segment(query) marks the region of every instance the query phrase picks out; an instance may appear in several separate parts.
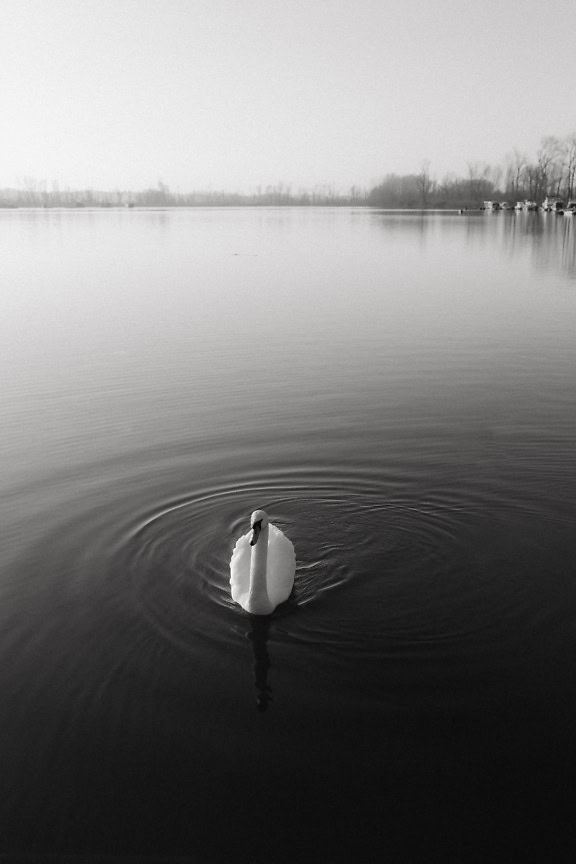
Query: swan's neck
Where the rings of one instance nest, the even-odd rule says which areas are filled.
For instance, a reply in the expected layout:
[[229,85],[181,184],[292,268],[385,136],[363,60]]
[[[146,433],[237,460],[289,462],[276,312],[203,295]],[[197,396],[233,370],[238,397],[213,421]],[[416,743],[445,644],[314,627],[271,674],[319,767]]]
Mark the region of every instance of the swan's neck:
[[267,526],[261,529],[256,544],[251,547],[250,582],[248,601],[248,611],[254,614],[268,614],[273,610],[267,591],[267,568],[269,527]]

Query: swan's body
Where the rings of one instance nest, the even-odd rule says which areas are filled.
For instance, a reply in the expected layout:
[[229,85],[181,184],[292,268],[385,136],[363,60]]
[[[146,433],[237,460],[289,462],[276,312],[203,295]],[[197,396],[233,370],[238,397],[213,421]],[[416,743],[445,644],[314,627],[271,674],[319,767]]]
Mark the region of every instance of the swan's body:
[[232,598],[249,613],[260,615],[270,614],[277,606],[288,598],[293,588],[296,561],[293,543],[274,525],[269,523],[267,514],[261,510],[253,512],[251,519],[251,531],[239,538],[234,548],[230,563],[230,581]]

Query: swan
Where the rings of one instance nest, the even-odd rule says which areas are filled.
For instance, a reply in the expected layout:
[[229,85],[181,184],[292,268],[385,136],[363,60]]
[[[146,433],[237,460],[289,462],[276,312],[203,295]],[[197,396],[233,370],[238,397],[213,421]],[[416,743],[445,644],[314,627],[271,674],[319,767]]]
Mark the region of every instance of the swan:
[[232,598],[247,612],[257,615],[267,615],[288,598],[293,588],[296,562],[293,544],[282,531],[270,522],[267,513],[262,510],[255,510],[251,516],[251,531],[237,539],[230,562],[230,581]]

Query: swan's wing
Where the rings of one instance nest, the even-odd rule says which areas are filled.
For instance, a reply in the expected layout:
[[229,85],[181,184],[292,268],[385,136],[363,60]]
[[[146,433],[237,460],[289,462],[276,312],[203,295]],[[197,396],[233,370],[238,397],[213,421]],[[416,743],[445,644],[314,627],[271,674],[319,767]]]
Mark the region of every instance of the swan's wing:
[[269,598],[275,606],[284,601],[290,596],[293,586],[296,563],[294,547],[291,541],[275,525],[270,524],[268,552],[267,585]]
[[250,543],[251,531],[238,539],[233,551],[230,562],[230,575],[231,595],[235,602],[240,603],[242,596],[248,594],[250,585],[250,573],[251,551]]

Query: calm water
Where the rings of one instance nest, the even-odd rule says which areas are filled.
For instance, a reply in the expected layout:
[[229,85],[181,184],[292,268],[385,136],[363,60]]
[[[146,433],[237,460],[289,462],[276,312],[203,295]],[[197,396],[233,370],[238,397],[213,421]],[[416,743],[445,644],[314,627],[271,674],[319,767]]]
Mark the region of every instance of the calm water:
[[[435,214],[285,209],[168,211],[0,211],[0,358],[2,377],[0,548],[0,852],[25,855],[189,856],[192,862],[427,861],[574,860],[576,653],[576,218],[540,214]],[[264,507],[295,544],[298,561],[294,596],[269,619],[251,619],[230,601],[228,564],[234,543],[256,507]]]

